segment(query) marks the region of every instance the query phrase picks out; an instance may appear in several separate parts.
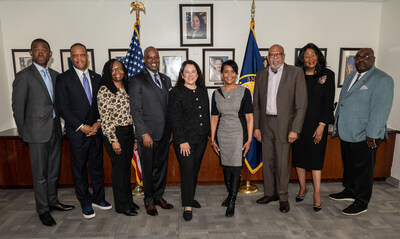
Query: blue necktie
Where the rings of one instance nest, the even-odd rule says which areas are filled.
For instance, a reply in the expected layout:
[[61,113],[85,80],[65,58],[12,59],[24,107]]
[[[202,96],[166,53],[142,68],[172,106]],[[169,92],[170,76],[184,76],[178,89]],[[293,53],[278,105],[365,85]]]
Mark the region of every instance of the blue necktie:
[[160,81],[158,77],[158,74],[154,74],[154,77],[156,85],[161,89],[162,89],[162,86]]
[[[53,88],[52,81],[48,74],[47,69],[43,69],[41,70],[43,74],[43,78],[49,94],[52,101],[53,101]],[[53,109],[53,118],[55,118],[55,112]]]
[[92,104],[92,98],[91,94],[90,87],[88,80],[88,79],[85,74],[84,72],[83,75],[83,84],[85,92],[89,101],[90,105]]

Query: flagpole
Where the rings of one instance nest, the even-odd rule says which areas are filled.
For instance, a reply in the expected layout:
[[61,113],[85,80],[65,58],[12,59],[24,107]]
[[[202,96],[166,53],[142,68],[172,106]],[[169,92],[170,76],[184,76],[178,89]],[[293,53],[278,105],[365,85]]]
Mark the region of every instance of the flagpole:
[[[130,8],[130,15],[135,9],[136,16],[136,20],[135,24],[137,23],[140,22],[140,11],[142,11],[145,13],[146,10],[144,5],[142,2],[138,2],[138,0],[135,0],[137,1],[131,3]],[[132,191],[132,195],[137,196],[144,195],[143,187],[138,184],[140,183],[136,182],[136,184],[133,190]],[[140,37],[140,28],[138,28],[138,34]],[[138,174],[136,167],[135,169],[135,173]],[[135,27],[136,26],[134,24],[134,29]],[[139,37],[139,41],[140,43],[140,39]],[[137,176],[136,178],[138,178]]]
[[[246,184],[244,184],[240,185],[239,190],[239,192],[247,194],[251,194],[255,193],[259,191],[258,187],[256,185],[252,185],[250,179],[250,171],[247,166],[246,168],[247,170],[246,180]],[[254,0],[252,1],[251,12],[251,23],[249,24],[254,24],[255,10],[255,2]]]

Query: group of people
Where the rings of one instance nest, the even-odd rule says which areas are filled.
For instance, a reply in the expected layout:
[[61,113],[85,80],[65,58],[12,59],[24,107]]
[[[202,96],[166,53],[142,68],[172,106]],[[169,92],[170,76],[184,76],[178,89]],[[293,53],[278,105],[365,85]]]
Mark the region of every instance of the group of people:
[[[60,203],[57,196],[57,185],[60,171],[62,134],[60,116],[65,122],[66,138],[68,139],[75,192],[85,218],[95,218],[93,207],[108,210],[113,206],[105,200],[103,158],[102,152],[103,142],[112,162],[112,183],[115,212],[134,217],[140,207],[132,200],[131,177],[131,160],[134,149],[138,149],[141,161],[144,192],[144,204],[147,215],[158,216],[157,205],[166,210],[174,207],[163,198],[166,182],[169,145],[172,140],[180,169],[183,218],[188,221],[193,218],[193,208],[201,208],[201,204],[195,199],[197,178],[208,140],[211,135],[211,146],[219,157],[228,195],[221,205],[227,207],[225,215],[230,218],[234,213],[244,158],[249,150],[253,137],[262,143],[263,158],[264,196],[256,202],[263,205],[279,199],[279,210],[286,213],[291,209],[288,200],[288,185],[290,173],[290,147],[293,149],[293,165],[296,169],[300,186],[296,201],[302,201],[307,193],[305,170],[312,170],[314,189],[313,210],[317,212],[323,209],[320,190],[321,174],[327,141],[328,125],[334,123],[334,134],[338,134],[341,140],[342,154],[344,169],[343,184],[345,188],[342,192],[328,195],[332,200],[353,200],[352,204],[342,211],[347,215],[356,215],[366,211],[372,193],[373,171],[377,147],[386,134],[386,124],[393,98],[393,81],[391,77],[374,67],[375,56],[372,49],[364,48],[357,52],[355,59],[356,72],[346,77],[341,93],[337,111],[334,118],[334,73],[326,67],[326,60],[316,45],[309,43],[301,51],[295,67],[285,64],[284,48],[277,44],[270,47],[268,57],[269,65],[257,71],[253,100],[250,90],[237,84],[239,66],[232,60],[224,61],[220,69],[223,86],[214,91],[210,102],[202,73],[197,63],[189,59],[182,63],[176,85],[172,86],[170,78],[159,72],[160,59],[156,47],[147,47],[144,52],[144,61],[146,69],[128,79],[127,70],[123,63],[113,58],[106,62],[101,76],[88,69],[88,54],[85,46],[79,42],[70,47],[73,68],[61,74],[46,66],[52,54],[49,43],[42,39],[35,39],[31,45],[32,65],[18,73],[13,83],[12,108],[20,137],[29,144],[37,214],[43,224],[49,226],[57,224],[49,212],[73,210],[74,206]],[[89,178],[92,185],[92,194],[89,190]]]

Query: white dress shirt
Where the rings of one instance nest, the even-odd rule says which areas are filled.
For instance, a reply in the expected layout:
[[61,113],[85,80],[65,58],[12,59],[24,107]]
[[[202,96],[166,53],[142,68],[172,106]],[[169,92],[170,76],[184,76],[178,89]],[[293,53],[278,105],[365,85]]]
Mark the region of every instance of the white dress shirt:
[[266,111],[267,115],[277,115],[277,106],[276,99],[279,86],[282,75],[284,65],[280,66],[282,67],[279,67],[276,73],[271,70],[271,67],[269,67],[268,82],[267,103],[266,107]]

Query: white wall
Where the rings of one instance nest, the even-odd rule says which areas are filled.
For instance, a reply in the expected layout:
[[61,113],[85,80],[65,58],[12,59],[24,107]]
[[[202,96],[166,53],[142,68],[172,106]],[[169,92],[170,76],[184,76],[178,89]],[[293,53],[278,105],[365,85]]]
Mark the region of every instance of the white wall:
[[[10,98],[11,86],[14,77],[11,53],[11,49],[20,49],[29,48],[31,41],[39,37],[48,40],[53,51],[53,62],[50,67],[61,71],[59,49],[66,49],[75,42],[82,42],[89,48],[94,48],[96,71],[100,73],[103,65],[108,58],[108,48],[128,48],[132,33],[132,29],[135,17],[129,14],[129,6],[132,0],[123,1],[101,0],[73,1],[60,0],[56,1],[33,1],[29,0],[11,1],[2,0],[0,4],[0,20],[3,24],[0,33],[0,53],[5,52],[5,63],[1,67],[5,68],[5,73],[0,73],[2,93]],[[256,31],[259,48],[265,48],[275,43],[283,45],[286,50],[286,63],[293,64],[295,48],[304,46],[307,42],[313,42],[321,47],[328,48],[328,64],[334,72],[338,73],[339,47],[373,47],[379,56],[378,45],[382,2],[332,2],[310,1],[299,2],[285,1],[256,1]],[[241,66],[249,30],[251,1],[196,1],[196,3],[214,3],[214,48],[236,48],[235,59]],[[150,45],[165,48],[179,48],[179,3],[191,3],[195,1],[183,0],[164,1],[160,0],[142,0],[148,12],[141,15],[141,43],[143,48]],[[14,126],[8,100],[0,100],[0,112],[5,113],[0,118],[0,131]],[[202,47],[190,47],[188,56],[202,66]],[[396,114],[392,114],[391,122],[395,122]],[[340,88],[335,95],[337,99]]]
[[9,91],[9,86],[10,82],[7,76],[6,61],[11,61],[10,58],[11,50],[7,55],[4,50],[2,27],[2,22],[0,17],[0,113],[0,131],[2,131],[10,128],[10,126],[14,124],[12,117],[11,104],[11,91]]
[[[400,24],[400,17],[399,13],[400,7],[400,1],[394,0],[386,0],[382,6],[382,12],[379,43],[379,53],[377,56],[377,65],[394,78],[395,84],[395,90],[394,101],[390,117],[389,116],[388,126],[398,129],[400,128],[400,123],[399,119],[400,111],[400,105],[398,92],[400,91],[400,69],[399,64],[400,60],[400,32],[399,28]],[[391,175],[394,179],[400,180],[400,134],[397,134],[397,138],[396,142]]]

